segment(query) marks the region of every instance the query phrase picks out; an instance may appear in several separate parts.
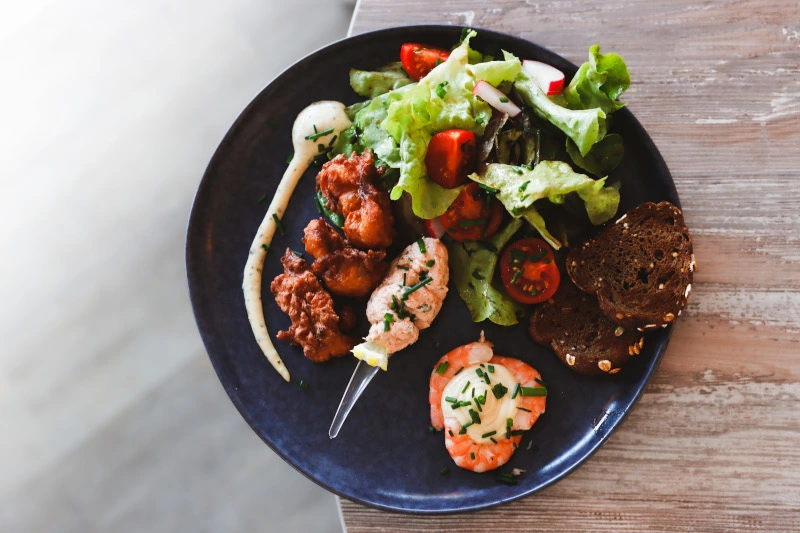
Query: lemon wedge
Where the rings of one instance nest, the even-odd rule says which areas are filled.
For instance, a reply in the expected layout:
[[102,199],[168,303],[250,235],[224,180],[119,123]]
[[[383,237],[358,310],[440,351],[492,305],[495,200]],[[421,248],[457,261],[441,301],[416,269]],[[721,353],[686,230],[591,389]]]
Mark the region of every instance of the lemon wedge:
[[365,362],[371,366],[379,366],[382,370],[386,371],[389,355],[386,349],[383,345],[370,341],[355,346],[352,350],[352,352],[356,358]]

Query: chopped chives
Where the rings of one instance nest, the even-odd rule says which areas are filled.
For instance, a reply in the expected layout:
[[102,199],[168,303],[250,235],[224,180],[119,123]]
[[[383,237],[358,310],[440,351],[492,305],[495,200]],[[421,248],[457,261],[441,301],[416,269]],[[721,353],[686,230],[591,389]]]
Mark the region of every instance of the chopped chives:
[[437,58],[435,64],[435,66],[437,66],[443,63],[443,60],[441,58]]
[[[482,412],[482,408],[480,402],[479,403],[478,399],[474,399],[475,405],[479,412]],[[473,391],[474,393],[474,388]]]
[[332,146],[336,140],[338,136],[336,135],[334,135],[331,139],[329,143],[328,142],[328,147],[332,147]]
[[543,387],[521,387],[521,393],[520,391],[521,396],[547,396],[547,388]]
[[530,293],[532,296],[536,296],[538,294],[538,290],[535,286],[531,291]]
[[459,430],[459,434],[465,434],[469,426],[473,425],[473,422],[470,421],[462,425],[462,427],[460,431]]
[[291,162],[293,160],[294,154],[295,153],[290,153],[287,157],[285,161],[287,164]]
[[509,101],[510,100],[506,97],[500,97],[499,100],[502,103],[508,103]]
[[501,191],[499,190],[501,189],[495,188],[485,184],[479,183],[479,187],[483,189],[491,194],[496,194]]
[[260,204],[261,204],[265,202],[267,198],[267,194],[263,194],[258,198],[257,203]]
[[475,456],[474,452],[470,452],[470,456],[472,460],[475,460]]
[[466,391],[470,384],[470,383],[471,382],[467,381],[464,387],[461,392],[462,394]]
[[516,284],[521,276],[522,275],[522,271],[521,270],[517,270],[514,274],[512,278],[510,283],[512,284]]
[[478,412],[470,408],[468,412],[474,424],[481,424],[481,420],[479,415]]
[[435,262],[436,261],[432,259],[427,261],[426,261],[425,265],[430,268],[430,267],[434,266]]
[[480,377],[483,377],[484,373],[482,369],[481,368],[477,368],[476,370],[476,374]]
[[[405,272],[403,275],[403,287],[407,286],[407,275]],[[404,297],[403,299],[405,299]]]
[[483,125],[485,121],[484,120],[482,117],[477,117],[475,120],[476,124],[481,125]]
[[481,438],[487,438],[492,436],[496,434],[497,433],[494,429],[493,431],[488,432],[481,435]]
[[397,268],[398,269],[408,271],[409,269],[410,268],[406,265],[399,265],[398,263]]
[[512,169],[516,174],[521,175],[523,174],[523,170],[517,167],[512,167]]
[[485,277],[484,276],[480,274],[479,269],[480,268],[476,267],[471,274],[473,278],[474,278],[481,281],[485,279]]
[[529,180],[525,182],[518,188],[518,192],[524,192],[530,182],[530,180]]
[[448,397],[445,397],[445,401],[449,403],[453,403],[458,401],[457,399],[450,396],[446,396]]
[[542,381],[538,378],[534,378],[534,381],[543,387],[545,387],[546,386],[543,381]]
[[429,433],[435,433],[436,429],[431,425],[430,424],[428,429]]
[[445,361],[438,365],[436,369],[436,373],[440,375],[442,375],[446,372],[450,365],[449,362]]
[[521,385],[518,383],[517,383],[513,390],[512,394],[511,399],[515,399],[518,394],[520,391]]
[[461,371],[463,371],[465,367],[462,366],[454,375],[458,375]]
[[494,373],[495,372],[495,368],[492,364],[488,365],[488,370],[490,373]]
[[285,229],[281,221],[275,213],[274,214],[273,212],[272,217],[275,223],[280,234],[285,236],[286,234]]
[[302,252],[297,251],[292,249],[292,253],[298,257],[301,257],[302,259],[303,255]]
[[531,410],[523,407],[519,407],[518,405],[517,409],[522,411],[529,412],[529,413],[532,412]]
[[525,430],[519,429],[515,430],[511,430],[509,435],[514,436],[521,435],[525,432],[523,431]]
[[270,249],[270,245],[265,243],[264,243],[262,244],[261,245],[262,249],[265,249],[263,250],[268,251]]
[[308,140],[314,141],[322,137],[330,134],[334,132],[334,128],[332,127],[322,131],[317,131],[315,125],[314,127],[315,133],[305,136],[305,139]]
[[429,271],[427,270],[421,270],[419,274],[419,279],[425,279],[428,275]]
[[454,432],[453,434],[452,430],[448,430],[449,435],[452,437],[454,437]]
[[436,93],[438,97],[443,99],[446,95],[447,91],[445,87],[448,85],[448,81],[444,81],[439,84],[435,90]]
[[484,373],[483,376],[483,378],[487,385],[490,384],[491,384],[490,379],[488,373]]
[[490,437],[490,439],[493,443],[497,444],[497,441],[492,437]]
[[511,427],[513,424],[513,419],[511,418],[507,418],[506,421],[506,427]]
[[390,306],[391,309],[395,311],[399,310],[400,305],[395,295],[392,295],[391,298],[392,298],[392,302]]
[[445,467],[439,471],[440,475],[446,475],[450,472],[449,467]]
[[386,313],[384,316],[384,330],[385,332],[390,330],[390,326],[394,321],[394,317],[392,313]]
[[321,153],[325,151],[325,145],[321,143],[319,143],[318,146],[318,152]]
[[499,473],[499,472],[495,474],[494,479],[498,482],[507,484],[511,485],[515,485],[519,482],[515,477],[509,474]]
[[[427,277],[415,285],[408,288],[403,295],[403,299],[406,299],[409,295],[432,281],[432,277]],[[404,276],[404,285],[405,283],[405,274]]]
[[501,383],[496,383],[492,389],[492,391],[494,395],[497,399],[501,399],[508,392],[508,388],[506,387]]
[[309,388],[309,384],[305,381],[301,379],[299,384],[301,388],[307,389]]
[[417,240],[417,242],[420,252],[424,254],[426,253],[426,248],[424,242],[422,238],[421,238]]
[[473,387],[471,391],[471,397],[474,398],[475,396],[475,388]]

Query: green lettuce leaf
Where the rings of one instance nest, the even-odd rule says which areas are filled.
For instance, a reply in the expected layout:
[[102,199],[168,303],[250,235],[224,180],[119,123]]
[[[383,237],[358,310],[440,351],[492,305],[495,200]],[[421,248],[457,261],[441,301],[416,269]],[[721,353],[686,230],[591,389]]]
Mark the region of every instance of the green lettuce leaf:
[[514,217],[524,217],[537,229],[548,242],[556,248],[560,248],[561,244],[547,231],[543,220],[533,205],[536,200],[546,199],[555,204],[562,203],[565,195],[574,192],[583,200],[587,213],[592,224],[601,224],[615,216],[619,202],[619,193],[615,188],[605,186],[605,178],[595,180],[585,175],[574,172],[569,164],[558,161],[542,161],[531,170],[505,164],[489,164],[484,177],[473,173],[469,178],[497,190],[496,197]]
[[530,106],[537,115],[547,120],[566,134],[575,144],[582,155],[586,155],[594,143],[603,138],[606,133],[606,114],[601,108],[583,109],[571,109],[562,106],[547,96],[536,83],[523,70],[517,77],[514,84],[526,105]]
[[354,69],[350,69],[350,84],[354,91],[361,96],[373,98],[381,95],[395,89],[414,83],[412,79],[408,77],[400,62],[394,62],[380,68],[376,71],[366,71]]
[[508,326],[518,323],[517,312],[522,310],[522,306],[509,297],[505,291],[495,288],[492,282],[498,258],[497,250],[502,249],[513,235],[517,232],[522,223],[520,219],[513,219],[509,224],[487,240],[492,245],[488,247],[484,243],[470,241],[464,242],[450,241],[447,245],[449,256],[450,276],[460,296],[467,306],[474,322],[480,322],[487,319],[499,325]]
[[519,62],[516,58],[482,63],[478,65],[469,65],[469,39],[476,34],[470,31],[460,45],[452,51],[448,59],[436,67],[418,83],[391,92],[386,95],[405,90],[400,98],[390,102],[385,118],[380,122],[380,126],[394,141],[399,148],[400,176],[398,183],[391,191],[391,198],[396,201],[405,190],[411,195],[413,212],[422,219],[430,219],[443,214],[459,193],[461,189],[444,189],[427,177],[424,161],[428,143],[434,132],[456,128],[471,131],[477,136],[481,135],[492,114],[491,107],[471,93],[478,78],[497,81],[513,80],[519,71]]
[[624,154],[624,145],[622,137],[618,134],[608,134],[601,140],[594,144],[590,150],[585,156],[581,155],[574,143],[568,138],[566,142],[566,150],[573,162],[579,167],[599,177],[606,176],[615,168],[620,164]]
[[589,60],[582,65],[567,87],[563,92],[563,96],[571,109],[582,110],[593,108],[601,108],[607,115],[623,107],[624,103],[618,101],[619,96],[630,87],[630,77],[624,61],[619,55],[613,53],[607,54],[601,54],[599,45],[592,45],[590,49]]

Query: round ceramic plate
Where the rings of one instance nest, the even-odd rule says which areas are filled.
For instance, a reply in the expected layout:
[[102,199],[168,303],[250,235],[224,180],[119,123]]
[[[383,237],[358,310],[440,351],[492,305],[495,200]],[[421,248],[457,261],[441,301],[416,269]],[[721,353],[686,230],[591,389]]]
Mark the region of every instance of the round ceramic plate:
[[[270,198],[285,169],[287,156],[292,152],[290,133],[294,118],[306,105],[319,100],[337,100],[349,104],[362,100],[349,88],[349,68],[371,70],[397,59],[403,42],[419,42],[449,48],[460,39],[461,28],[449,26],[420,26],[382,30],[339,41],[304,58],[277,77],[243,111],[217,149],[200,184],[189,223],[186,248],[188,280],[197,323],[214,368],[230,398],[251,427],[273,450],[307,477],[342,497],[381,509],[418,513],[447,513],[485,508],[529,495],[564,477],[597,450],[637,401],[666,348],[671,328],[648,334],[643,352],[618,374],[602,380],[572,374],[550,351],[530,341],[524,323],[510,328],[473,322],[453,287],[433,327],[422,332],[418,342],[391,359],[389,370],[376,376],[350,414],[337,439],[329,440],[328,429],[357,361],[350,356],[318,365],[305,358],[298,348],[273,340],[293,380],[288,384],[273,369],[256,344],[246,316],[241,285],[248,249],[268,205],[257,201],[264,193]],[[492,474],[477,474],[456,468],[445,450],[443,433],[429,433],[428,379],[434,363],[449,349],[476,340],[483,329],[499,354],[520,358],[539,370],[548,387],[547,411],[523,438],[520,449],[502,470],[525,469],[515,486],[497,483]],[[624,137],[626,157],[611,177],[622,181],[620,213],[644,201],[679,201],[670,174],[647,133],[626,108],[614,114],[613,129]],[[285,247],[302,250],[301,234],[308,221],[318,216],[314,203],[315,169],[310,169],[298,185],[283,221],[287,236],[277,235],[265,263],[263,297],[266,320],[272,335],[289,326],[289,318],[279,310],[269,290],[269,282],[282,271],[279,259]],[[480,29],[471,47],[496,57],[505,49],[522,58],[536,59],[559,67],[571,78],[577,67],[559,56],[523,39]],[[310,384],[308,388],[299,387],[300,379]],[[364,319],[360,330],[369,329]]]

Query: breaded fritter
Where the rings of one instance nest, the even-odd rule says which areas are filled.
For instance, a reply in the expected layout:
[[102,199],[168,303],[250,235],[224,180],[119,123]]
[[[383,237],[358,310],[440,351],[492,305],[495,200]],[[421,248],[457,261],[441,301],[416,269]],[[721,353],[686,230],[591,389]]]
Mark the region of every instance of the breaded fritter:
[[353,246],[363,249],[382,249],[391,245],[394,232],[394,223],[388,191],[378,184],[379,173],[375,166],[373,154],[369,149],[360,156],[354,154],[347,158],[340,154],[323,166],[317,177],[317,188],[325,199],[327,208],[345,217],[344,234]]
[[346,355],[356,343],[356,339],[341,332],[339,316],[334,309],[332,296],[320,285],[318,278],[309,270],[307,262],[287,249],[281,260],[284,267],[284,273],[277,276],[271,284],[270,289],[275,296],[276,302],[283,312],[289,315],[292,323],[288,331],[280,331],[277,336],[279,340],[300,345],[306,357],[316,362],[322,362],[334,357],[340,357]]
[[333,294],[358,298],[365,298],[382,279],[388,267],[385,251],[377,250],[362,251],[351,246],[322,218],[310,222],[305,229],[303,241],[307,252],[315,259],[311,267],[313,272],[322,279],[328,290]]

